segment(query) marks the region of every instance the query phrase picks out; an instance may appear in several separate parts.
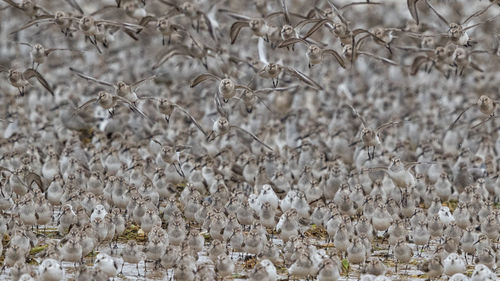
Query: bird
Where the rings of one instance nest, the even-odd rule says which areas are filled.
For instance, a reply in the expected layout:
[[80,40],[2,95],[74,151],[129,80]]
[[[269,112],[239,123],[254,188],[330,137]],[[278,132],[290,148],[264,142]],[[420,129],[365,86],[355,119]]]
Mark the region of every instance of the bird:
[[114,89],[115,95],[120,97],[135,105],[140,98],[136,93],[136,89],[143,83],[156,78],[156,75],[151,76],[141,79],[130,84],[128,84],[123,81],[119,81],[115,84],[111,84],[111,83],[94,78],[84,74],[81,72],[71,67],[68,69],[78,76],[88,81],[102,85]]
[[63,279],[65,275],[65,272],[61,264],[57,261],[49,258],[50,259],[46,259],[40,264],[39,269],[41,280],[46,281],[51,281],[60,280],[61,276]]
[[114,114],[114,110],[116,106],[117,106],[119,102],[128,105],[131,110],[139,115],[143,118],[147,119],[148,118],[141,110],[136,107],[134,103],[123,97],[109,93],[105,91],[99,91],[96,98],[93,98],[87,101],[78,107],[76,113],[84,109],[88,106],[94,103],[98,103],[102,108],[108,110],[109,115],[112,117]]
[[26,89],[33,85],[29,82],[32,78],[36,78],[37,81],[53,96],[55,95],[50,85],[40,73],[33,68],[29,68],[23,71],[15,69],[8,69],[4,66],[0,66],[0,72],[8,71],[8,75],[9,83],[14,87],[18,89],[20,96],[24,96]]
[[453,129],[455,125],[458,121],[463,115],[467,111],[475,106],[477,106],[481,113],[487,116],[489,116],[484,120],[477,125],[479,125],[491,119],[495,114],[496,104],[499,102],[485,95],[481,95],[474,104],[468,106],[463,110],[460,113],[454,121],[450,124],[449,129]]
[[[18,70],[17,79],[0,85],[0,231],[9,239],[0,244],[3,261],[0,279],[27,280],[74,280],[143,279],[208,280],[235,278],[254,280],[302,279],[331,281],[354,278],[367,281],[397,279],[498,280],[493,269],[499,264],[497,207],[494,203],[500,193],[497,161],[500,144],[497,132],[496,101],[499,37],[496,33],[498,0],[472,6],[466,1],[454,1],[444,4],[433,1],[262,1],[155,1],[119,0],[107,3],[69,0],[62,1],[0,0],[0,35],[8,39],[0,42],[2,72]],[[37,86],[35,70],[44,77]],[[75,50],[65,54],[51,49]],[[43,80],[54,94],[48,95]]]
[[25,42],[19,42],[19,44],[23,45],[28,46],[32,49],[30,53],[32,58],[32,68],[36,70],[39,66],[41,64],[47,59],[50,54],[56,51],[63,51],[82,52],[69,49],[61,48],[46,48],[42,45],[38,43],[32,45],[32,44]]
[[309,44],[306,40],[299,38],[291,38],[281,42],[278,46],[280,48],[287,47],[292,44],[303,43],[308,46],[306,53],[309,62],[308,67],[310,68],[322,62],[325,56],[329,55],[333,56],[342,67],[345,68],[345,64],[342,57],[335,50],[331,49],[322,49],[314,44]]
[[252,133],[238,126],[230,124],[228,118],[229,116],[222,106],[218,97],[215,95],[215,101],[217,110],[220,116],[218,118],[214,123],[211,131],[207,135],[207,141],[211,142],[212,141],[217,138],[228,133],[231,129],[235,129],[244,133],[248,135],[253,139],[268,149],[272,151],[273,149],[268,145],[263,142],[256,136]]
[[229,78],[221,78],[211,73],[204,73],[195,77],[191,83],[190,87],[192,88],[205,81],[214,79],[219,81],[218,92],[221,96],[223,101],[226,103],[235,96],[235,91],[238,89],[243,89],[247,88],[246,86],[235,84],[235,82]]
[[[369,128],[367,123],[364,118],[360,115],[352,105],[346,104],[344,105],[351,109],[354,115],[359,118],[362,123],[363,128],[361,130],[361,138],[368,153],[369,159],[374,159],[375,155],[375,148],[381,144],[380,137],[380,133],[386,128],[400,124],[400,122],[389,122],[381,125],[374,129]],[[371,146],[373,148],[371,155],[369,150]]]

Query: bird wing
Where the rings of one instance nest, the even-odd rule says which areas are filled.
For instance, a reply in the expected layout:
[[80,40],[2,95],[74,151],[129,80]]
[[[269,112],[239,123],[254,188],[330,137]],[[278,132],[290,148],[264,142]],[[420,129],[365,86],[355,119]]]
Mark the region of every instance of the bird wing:
[[323,90],[323,87],[313,80],[310,77],[296,69],[292,67],[283,67],[285,71],[289,73],[291,75],[296,77],[308,85],[317,90]]
[[305,45],[309,45],[309,43],[305,40],[301,38],[289,38],[279,43],[278,48],[282,48],[287,47],[291,45],[293,45],[300,42],[300,43],[304,43]]
[[423,56],[418,56],[414,58],[413,62],[410,67],[410,74],[412,75],[416,75],[421,65],[431,60],[429,57],[425,56],[421,55]]
[[21,6],[13,1],[11,0],[1,0],[10,5],[11,5],[11,6],[21,10],[23,10]]
[[268,88],[264,88],[253,91],[255,93],[253,94],[263,93],[265,94],[270,93],[276,91],[283,91],[295,89],[299,86],[297,85],[293,85],[295,86],[286,87]]
[[6,171],[12,174],[14,173],[14,172],[7,168],[2,166],[0,166],[0,171]]
[[465,27],[464,26],[462,30],[465,31],[467,30],[478,26],[489,22],[494,20],[495,19],[499,16],[500,16],[500,14],[498,14],[489,18],[484,21],[474,24],[470,26]]
[[408,9],[412,18],[414,19],[417,25],[419,25],[418,11],[417,10],[416,5],[419,0],[407,0],[407,3]]
[[144,17],[140,20],[139,25],[144,26],[144,27],[148,25],[149,23],[150,22],[155,21],[158,19],[154,16],[148,15]]
[[292,25],[291,24],[290,16],[286,2],[286,0],[281,0],[281,4],[283,11],[286,24]]
[[137,87],[141,84],[150,80],[154,80],[157,76],[158,75],[151,75],[153,76],[146,77],[134,82],[131,85],[130,83],[130,87],[136,88]]
[[207,136],[207,134],[206,132],[193,116],[185,109],[179,105],[175,104],[174,105],[174,106],[184,113],[187,117],[188,116],[198,129],[206,136]]
[[369,2],[369,0],[368,1],[362,2],[352,2],[341,7],[340,10],[342,10],[351,6],[358,5],[381,5],[384,3],[376,2]]
[[151,120],[148,116],[144,113],[131,102],[127,99],[123,97],[117,95],[113,95],[113,98],[115,101],[127,104],[132,111],[138,114],[142,117],[146,119]]
[[38,18],[29,22],[17,29],[9,33],[11,34],[11,35],[28,28],[34,25],[36,25],[44,23],[49,23],[53,21],[54,20],[53,16],[48,17],[50,18]]
[[365,120],[358,112],[353,106],[347,103],[346,103],[341,106],[345,106],[349,108],[350,108],[354,115],[356,115],[357,119],[358,117],[362,123],[364,128],[367,128],[368,126],[366,121]]
[[453,129],[453,128],[458,121],[466,111],[467,111],[475,105],[470,105],[461,112],[448,128],[448,130]]
[[35,77],[44,88],[51,93],[52,96],[54,96],[54,93],[49,84],[39,72],[33,69],[29,68],[23,72],[23,77],[27,80],[28,80],[33,77]]
[[467,18],[462,22],[462,25],[466,23],[471,19],[475,17],[479,16],[488,10],[491,6],[495,4],[495,1],[490,1],[493,2],[489,4],[489,5],[482,9],[473,13]]
[[82,15],[86,14],[85,13],[81,7],[76,0],[66,0],[66,1],[70,6],[76,10]]
[[229,126],[232,128],[238,129],[238,130],[243,132],[249,135],[255,140],[264,146],[268,149],[272,151],[274,150],[269,146],[263,142],[256,136],[252,133],[238,126],[232,125]]
[[396,66],[401,66],[398,63],[386,58],[380,56],[374,55],[370,53],[362,52],[358,51],[357,53],[361,55],[365,55],[371,57],[384,63]]
[[337,61],[340,65],[341,67],[345,69],[346,68],[345,63],[343,59],[335,50],[331,49],[324,49],[322,52],[322,56],[326,55],[324,54],[329,54],[333,56]]
[[238,13],[224,8],[220,8],[219,10],[218,8],[218,12],[221,12],[228,15],[229,16],[237,20],[242,21],[247,21],[251,20],[251,17],[245,15],[239,14]]
[[237,21],[231,25],[230,30],[230,34],[231,44],[234,44],[238,36],[238,35],[243,27],[248,27],[249,25],[248,21]]
[[321,27],[325,24],[328,23],[332,24],[332,21],[328,19],[324,19],[318,22],[314,25],[307,32],[302,38],[303,39],[305,39],[309,37],[314,33]]
[[76,112],[77,110],[77,112],[81,110],[86,107],[92,103],[96,102],[97,100],[97,98],[93,98],[89,100],[77,108]]
[[190,86],[192,88],[196,86],[200,83],[209,79],[221,80],[220,78],[213,74],[209,73],[204,73],[202,74],[201,74],[196,77],[193,80]]
[[31,48],[33,48],[33,47],[30,43],[24,42],[17,42],[18,44],[28,46]]
[[117,9],[117,6],[113,5],[105,5],[103,6],[97,10],[91,13],[90,12],[90,16],[93,16],[104,13],[108,11],[113,9]]
[[344,18],[339,9],[335,6],[331,0],[327,0],[327,1],[330,6],[332,10],[337,15],[344,25],[348,26],[348,21]]
[[385,123],[377,127],[375,131],[377,135],[383,130],[389,127],[397,125],[401,123],[402,122],[396,121],[391,122]]
[[43,193],[45,190],[42,180],[41,176],[33,172],[27,172],[27,173],[24,177],[24,179],[25,185],[26,183],[29,189],[32,185],[34,183],[40,188]]
[[89,81],[106,86],[113,88],[115,88],[116,87],[112,84],[108,82],[94,78],[84,74],[81,72],[71,67],[68,69],[73,72],[80,77],[88,81]]
[[484,120],[477,124],[472,127],[471,128],[471,129],[475,129],[479,127],[492,119],[496,119],[496,118],[500,117],[500,116],[498,116],[490,115],[489,117],[484,119]]
[[159,59],[157,60],[158,62],[151,68],[154,70],[158,68],[169,59],[174,56],[179,55],[184,55],[191,56],[185,49],[175,48],[168,50],[166,53],[162,52],[160,52]]
[[67,51],[83,53],[85,51],[76,50],[61,48],[50,48],[45,50],[45,55],[49,55],[51,53],[55,51]]
[[449,26],[449,22],[438,12],[437,11],[429,2],[430,1],[426,0],[425,1],[427,5],[441,20],[448,26]]

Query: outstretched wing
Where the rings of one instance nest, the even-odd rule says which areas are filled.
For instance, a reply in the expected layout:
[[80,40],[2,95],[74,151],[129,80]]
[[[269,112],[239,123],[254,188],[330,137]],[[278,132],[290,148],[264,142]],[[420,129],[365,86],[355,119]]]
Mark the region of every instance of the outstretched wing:
[[34,25],[36,25],[44,23],[48,23],[53,22],[54,19],[52,15],[50,18],[40,18],[33,20],[29,22],[17,29],[9,33],[11,34],[11,35],[28,28]]
[[418,12],[416,6],[416,5],[419,0],[407,0],[407,4],[410,14],[415,21],[418,26],[419,23]]
[[351,6],[358,5],[381,5],[384,3],[376,2],[369,2],[369,0],[368,1],[362,2],[352,2],[341,7],[340,10],[347,8]]
[[326,54],[332,55],[337,61],[341,66],[341,67],[345,69],[346,68],[345,63],[343,59],[335,50],[329,49],[324,49],[322,53],[323,57]]
[[113,88],[116,87],[112,84],[108,82],[94,78],[84,74],[81,72],[71,67],[69,69],[77,75],[82,78],[86,80],[109,87]]
[[151,118],[144,113],[131,102],[127,99],[117,95],[113,95],[113,100],[114,98],[117,102],[121,102],[127,104],[132,111],[138,114],[142,117],[151,121],[152,121]]
[[416,75],[421,65],[429,61],[430,59],[426,56],[416,56],[414,60],[410,67],[410,74],[412,75]]
[[220,78],[215,75],[214,75],[210,73],[204,73],[199,75],[198,75],[192,82],[190,86],[192,88],[196,86],[200,83],[209,79],[221,80]]
[[23,77],[27,80],[28,80],[33,77],[35,77],[44,88],[51,93],[52,96],[54,96],[54,93],[49,84],[39,72],[35,70],[30,68],[23,72]]
[[448,130],[453,129],[453,128],[458,121],[466,111],[468,111],[471,107],[472,109],[473,105],[470,105],[461,112],[448,128]]
[[437,11],[429,2],[430,1],[426,0],[425,1],[427,5],[441,20],[448,26],[449,26],[449,22],[438,12]]
[[325,24],[328,23],[332,23],[332,21],[328,19],[324,19],[318,22],[309,29],[309,31],[301,38],[305,39],[309,37],[313,34],[321,27]]
[[341,106],[345,106],[349,108],[350,108],[354,115],[356,115],[357,119],[358,117],[362,123],[364,128],[367,128],[368,126],[366,121],[365,120],[358,112],[353,106],[347,103],[346,103]]
[[34,182],[44,193],[45,189],[42,180],[42,178],[37,174],[33,172],[27,172],[27,173],[24,177],[24,181],[26,185],[30,188]]
[[131,85],[130,83],[130,87],[135,88],[139,86],[141,84],[150,80],[156,79],[157,75],[153,75],[145,78],[143,78],[141,79],[132,83]]
[[296,69],[291,67],[284,67],[285,70],[291,75],[296,77],[308,85],[318,90],[323,90],[323,87],[313,80],[308,76]]
[[358,54],[363,55],[365,55],[371,57],[384,63],[396,66],[401,66],[398,63],[386,58],[380,56],[374,55],[370,53],[362,52],[358,51]]
[[197,121],[188,111],[179,105],[175,104],[174,105],[174,106],[184,113],[187,117],[188,116],[198,129],[206,136],[207,136],[207,134],[200,124]]
[[6,3],[18,9],[22,10],[22,7],[18,4],[11,0],[2,0]]
[[303,43],[307,45],[309,44],[306,40],[299,38],[290,38],[281,42],[278,46],[278,48],[282,48],[287,47],[291,45],[293,45],[300,42],[301,43]]
[[234,44],[238,36],[238,35],[243,27],[248,27],[249,25],[248,21],[237,21],[231,25],[230,30],[230,34],[231,44]]
[[378,134],[383,130],[389,127],[397,125],[401,123],[402,122],[396,121],[391,122],[385,123],[376,128],[376,131],[375,129],[376,134]]
[[77,108],[76,112],[77,110],[77,112],[83,109],[92,103],[95,103],[97,100],[97,98],[93,98],[89,100]]
[[268,145],[263,142],[256,136],[252,133],[244,129],[234,125],[230,125],[231,128],[234,128],[239,130],[249,135],[255,140],[261,144],[268,149],[272,151],[274,150]]

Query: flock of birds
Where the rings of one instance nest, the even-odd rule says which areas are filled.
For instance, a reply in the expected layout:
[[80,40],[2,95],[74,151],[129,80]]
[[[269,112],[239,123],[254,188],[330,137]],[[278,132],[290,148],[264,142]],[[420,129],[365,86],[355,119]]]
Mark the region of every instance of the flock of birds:
[[[354,278],[366,281],[417,279],[464,281],[498,280],[496,271],[500,263],[500,165],[500,137],[496,120],[500,62],[499,31],[500,0],[466,1],[409,0],[405,1],[279,0],[148,0],[84,1],[1,0],[0,5],[0,144],[0,218],[2,277],[16,280],[107,280],[111,278],[172,278],[179,281],[242,279],[257,280],[302,279],[332,281]],[[133,229],[145,239],[125,239]],[[138,271],[123,273],[123,266],[134,268]]]

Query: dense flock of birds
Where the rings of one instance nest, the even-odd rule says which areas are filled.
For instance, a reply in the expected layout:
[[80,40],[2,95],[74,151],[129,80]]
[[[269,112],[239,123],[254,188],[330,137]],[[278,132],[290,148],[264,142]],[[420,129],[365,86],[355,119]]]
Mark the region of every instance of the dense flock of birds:
[[[470,281],[498,280],[496,270],[500,263],[499,163],[500,143],[496,118],[499,89],[499,0],[468,1],[409,0],[405,1],[277,0],[166,0],[66,1],[4,0],[0,2],[0,144],[0,218],[2,277],[14,280],[107,280],[111,278],[172,278],[177,281],[239,279],[259,280],[302,279],[333,281],[352,277],[364,281],[406,279]],[[138,270],[124,276],[123,266]],[[126,239],[131,231],[144,239]]]

